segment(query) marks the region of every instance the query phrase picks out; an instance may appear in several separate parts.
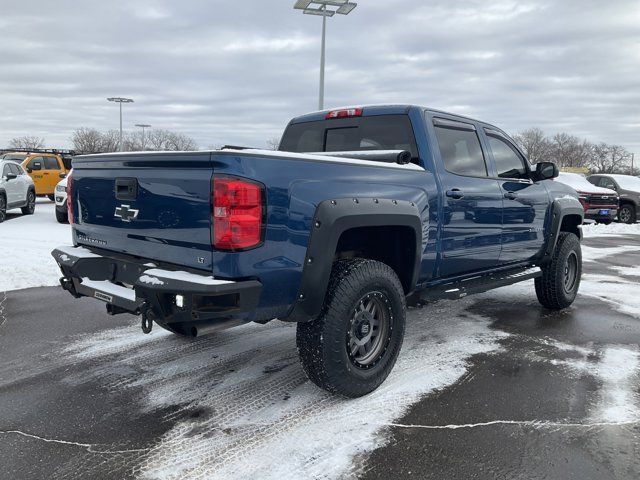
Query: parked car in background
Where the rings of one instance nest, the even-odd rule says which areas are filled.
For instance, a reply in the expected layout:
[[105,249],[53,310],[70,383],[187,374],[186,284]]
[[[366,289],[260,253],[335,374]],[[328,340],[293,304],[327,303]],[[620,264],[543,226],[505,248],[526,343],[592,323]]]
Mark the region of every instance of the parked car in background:
[[64,177],[56,186],[55,191],[55,212],[56,218],[59,223],[68,223],[67,204],[67,190],[66,192],[67,185],[67,181],[68,177]]
[[4,221],[6,216],[6,211],[16,208],[21,208],[23,214],[28,215],[33,214],[35,210],[35,205],[36,195],[34,183],[22,166],[12,160],[0,159],[0,223]]
[[629,224],[634,223],[640,219],[640,178],[628,175],[612,174],[596,174],[590,176],[587,180],[594,185],[616,191],[619,196],[620,207],[619,208],[618,217],[621,222]]
[[616,218],[619,204],[617,191],[597,186],[589,182],[584,176],[574,173],[561,172],[556,180],[573,188],[579,194],[579,200],[583,207],[585,212],[585,219],[589,219],[594,220],[599,223],[609,224]]
[[47,196],[50,200],[54,201],[54,190],[59,180],[67,174],[70,168],[70,161],[68,169],[63,155],[54,150],[36,150],[32,151],[16,151],[3,154],[3,159],[19,162],[33,179],[37,196]]

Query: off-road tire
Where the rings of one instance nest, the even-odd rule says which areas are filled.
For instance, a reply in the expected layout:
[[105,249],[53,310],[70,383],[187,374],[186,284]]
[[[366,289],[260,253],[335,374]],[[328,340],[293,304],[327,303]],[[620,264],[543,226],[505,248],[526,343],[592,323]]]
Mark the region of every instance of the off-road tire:
[[27,194],[27,205],[26,205],[20,209],[23,215],[30,215],[34,214],[35,210],[36,196],[34,191],[33,190],[29,190]]
[[624,223],[628,224],[632,224],[636,222],[636,210],[634,205],[628,204],[623,204],[620,209],[618,213],[619,220]]
[[582,270],[582,258],[580,242],[575,234],[568,232],[560,232],[558,239],[551,261],[542,268],[542,276],[535,279],[535,289],[538,300],[544,307],[554,310],[559,310],[569,307],[575,300],[579,287]]
[[[406,305],[403,288],[394,270],[386,264],[372,260],[359,258],[338,261],[334,263],[323,307],[318,318],[313,321],[298,324],[296,341],[300,360],[307,377],[322,389],[349,397],[360,397],[374,390],[387,378],[395,363],[402,345],[405,327]],[[386,318],[386,330],[381,327],[384,322],[371,316],[370,331],[374,331],[377,321],[378,335],[382,342],[372,346],[373,351],[379,351],[367,365],[359,364],[349,347],[354,340],[354,324],[363,320],[363,302],[376,302],[377,307],[372,308],[380,318]],[[360,349],[355,353],[360,356]]]
[[0,223],[1,223],[5,220],[6,216],[6,198],[4,194],[0,194]]
[[68,223],[68,213],[65,211],[62,212],[57,209],[55,210],[56,220],[60,223]]

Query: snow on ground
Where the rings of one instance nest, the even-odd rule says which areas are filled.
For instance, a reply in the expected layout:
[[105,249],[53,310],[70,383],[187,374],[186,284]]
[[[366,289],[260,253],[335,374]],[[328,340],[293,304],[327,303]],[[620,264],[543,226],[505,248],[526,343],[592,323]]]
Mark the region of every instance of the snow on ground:
[[[156,479],[202,479],[255,478],[281,480],[305,478],[338,479],[357,472],[359,465],[355,460],[384,443],[382,431],[424,395],[452,384],[466,373],[470,357],[476,354],[494,352],[501,348],[499,342],[509,334],[489,328],[492,320],[466,312],[471,300],[435,304],[426,309],[409,311],[406,335],[401,354],[391,375],[378,390],[362,398],[349,400],[323,392],[305,378],[295,353],[295,325],[273,322],[265,326],[248,325],[191,341],[155,329],[151,335],[143,336],[138,325],[104,332],[88,337],[82,337],[67,347],[62,358],[96,366],[66,379],[75,385],[96,381],[115,391],[126,389],[144,392],[140,402],[150,412],[180,405],[182,410],[171,414],[181,419],[190,418],[189,412],[200,412],[196,419],[178,422],[146,455],[138,476]],[[133,366],[139,370],[133,376]]]
[[50,254],[51,250],[59,245],[72,243],[70,226],[66,224],[59,224],[55,219],[55,204],[47,199],[38,199],[34,215],[23,216],[19,209],[8,211],[6,220],[0,226],[0,291],[13,290],[31,287],[56,285],[60,276],[60,272],[54,260]]
[[640,234],[640,223],[631,224],[627,224],[614,222],[608,225],[592,223],[583,225],[582,229],[585,238],[604,236],[629,235],[636,235]]

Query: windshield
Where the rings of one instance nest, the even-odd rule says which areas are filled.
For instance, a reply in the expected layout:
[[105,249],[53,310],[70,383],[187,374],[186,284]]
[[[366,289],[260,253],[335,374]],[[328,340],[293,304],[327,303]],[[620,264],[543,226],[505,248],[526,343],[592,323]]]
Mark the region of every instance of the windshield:
[[5,154],[1,156],[0,155],[0,159],[8,160],[20,163],[26,159],[27,155],[23,154]]
[[360,117],[307,122],[289,125],[284,133],[279,150],[301,153],[312,152],[353,151],[382,150],[404,150],[409,151],[414,159],[418,159],[418,154],[414,134],[408,115],[381,115],[379,116]]
[[614,179],[622,189],[636,191],[640,192],[640,178],[636,177],[628,176],[615,176]]

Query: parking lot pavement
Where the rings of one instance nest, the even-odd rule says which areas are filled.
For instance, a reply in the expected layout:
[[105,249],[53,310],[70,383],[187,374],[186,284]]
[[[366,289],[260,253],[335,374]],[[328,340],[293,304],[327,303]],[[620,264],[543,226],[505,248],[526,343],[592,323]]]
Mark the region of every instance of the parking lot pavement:
[[295,353],[294,326],[275,321],[265,326],[249,325],[193,340],[176,337],[156,328],[151,335],[142,335],[136,318],[128,316],[107,317],[103,305],[88,299],[76,300],[56,287],[11,291],[0,303],[0,478],[16,478],[356,478],[638,478],[640,474],[640,297],[638,293],[640,246],[639,236],[621,235],[585,240],[585,274],[579,299],[571,309],[556,314],[539,307],[530,281],[455,302],[438,302],[409,312],[406,341],[394,372],[378,391],[361,399],[345,400],[319,391],[305,379]]

